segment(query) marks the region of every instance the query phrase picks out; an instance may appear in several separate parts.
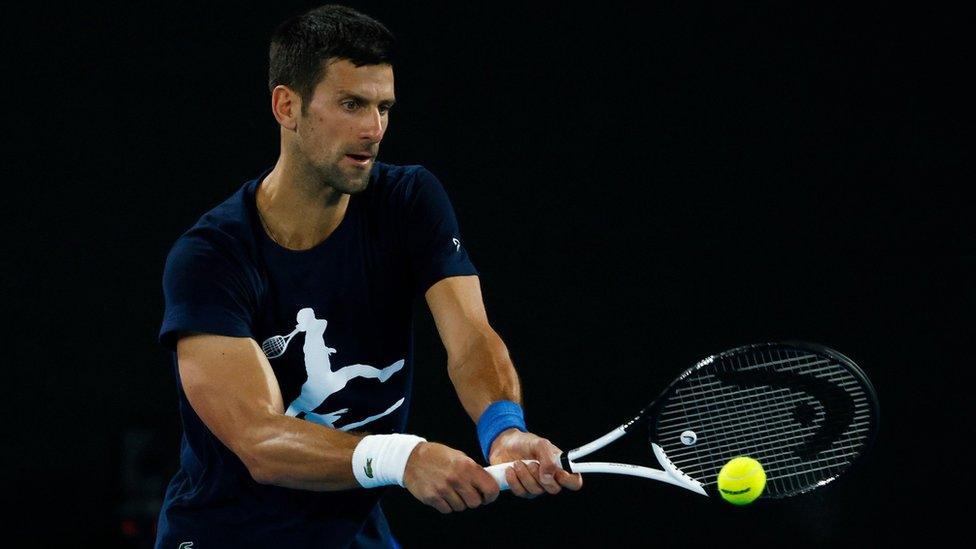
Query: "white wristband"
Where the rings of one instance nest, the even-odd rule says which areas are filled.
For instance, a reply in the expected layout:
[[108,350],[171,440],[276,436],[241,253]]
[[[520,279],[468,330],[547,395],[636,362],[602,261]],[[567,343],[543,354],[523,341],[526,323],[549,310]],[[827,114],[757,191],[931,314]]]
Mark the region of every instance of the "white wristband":
[[364,437],[357,445],[352,456],[352,465],[354,474],[360,485],[364,488],[370,488],[387,485],[398,485],[403,487],[403,476],[408,459],[414,447],[427,439],[416,436],[404,434],[389,434],[387,435],[371,435]]

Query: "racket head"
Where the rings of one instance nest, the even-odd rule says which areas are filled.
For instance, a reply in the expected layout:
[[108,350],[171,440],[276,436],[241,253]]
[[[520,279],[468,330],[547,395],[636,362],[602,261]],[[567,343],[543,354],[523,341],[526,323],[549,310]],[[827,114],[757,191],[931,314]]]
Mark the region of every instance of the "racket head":
[[804,493],[829,483],[861,459],[874,442],[879,428],[879,407],[876,392],[864,372],[849,358],[825,346],[804,342],[748,344],[705,358],[681,374],[639,417],[647,422],[650,442],[658,444],[672,465],[685,474],[700,482],[709,495],[718,495],[717,478],[721,467],[734,457],[745,455],[758,460],[766,470],[767,480],[762,498],[784,498]]
[[276,335],[264,341],[261,346],[262,350],[268,359],[271,359],[279,357],[283,354],[287,345],[288,341],[284,336]]

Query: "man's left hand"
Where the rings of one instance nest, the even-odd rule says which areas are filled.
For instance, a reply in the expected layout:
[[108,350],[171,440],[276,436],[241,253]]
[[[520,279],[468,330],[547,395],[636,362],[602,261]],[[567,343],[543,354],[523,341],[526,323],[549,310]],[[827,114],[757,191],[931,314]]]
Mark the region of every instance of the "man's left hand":
[[[557,460],[562,451],[546,439],[512,428],[500,433],[492,444],[489,454],[489,460],[492,465],[514,461],[514,465],[505,471],[506,479],[513,494],[520,497],[533,498],[544,493],[555,494],[565,488],[575,491],[582,487],[582,475],[568,473],[562,469]],[[524,464],[521,460],[535,460],[539,463]]]

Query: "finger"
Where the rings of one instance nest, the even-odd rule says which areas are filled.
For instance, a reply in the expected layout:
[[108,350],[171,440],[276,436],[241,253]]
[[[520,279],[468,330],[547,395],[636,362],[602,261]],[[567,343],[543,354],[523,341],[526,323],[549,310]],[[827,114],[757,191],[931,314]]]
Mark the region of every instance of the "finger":
[[535,497],[528,493],[528,492],[519,479],[513,465],[505,470],[506,480],[513,495],[524,498],[528,498]]
[[529,493],[536,496],[545,493],[546,489],[541,486],[538,481],[538,463],[532,463],[527,465],[523,462],[517,460],[514,467],[519,480]]
[[458,512],[465,510],[467,507],[462,498],[452,489],[448,488],[441,495],[447,502],[452,510]]
[[464,484],[457,487],[456,491],[461,498],[468,509],[474,509],[482,505],[482,499],[481,495],[474,487],[469,484]]
[[515,467],[514,464],[506,470],[506,479],[509,485],[510,491],[516,496],[524,498],[530,498],[534,497],[521,482]]
[[499,486],[492,476],[486,472],[479,465],[480,474],[476,473],[473,480],[473,486],[480,494],[482,498],[482,505],[486,505],[495,501],[499,494],[500,490]]
[[581,474],[572,474],[562,470],[558,470],[555,476],[555,479],[559,485],[570,490],[577,491],[581,489],[583,483]]
[[440,497],[434,497],[426,503],[436,509],[443,514],[448,514],[452,512],[452,510],[450,506],[446,500]]
[[560,466],[556,459],[560,452],[552,443],[544,439],[540,439],[536,445],[534,452],[536,458],[539,462],[540,471],[539,476],[539,482],[551,495],[560,492],[560,486],[555,479],[556,472],[561,470]]

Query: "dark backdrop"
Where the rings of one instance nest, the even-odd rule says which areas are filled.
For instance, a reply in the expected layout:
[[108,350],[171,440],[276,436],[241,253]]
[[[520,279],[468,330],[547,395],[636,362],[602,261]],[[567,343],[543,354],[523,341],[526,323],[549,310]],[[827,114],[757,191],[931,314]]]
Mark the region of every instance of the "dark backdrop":
[[[392,526],[405,545],[544,546],[581,543],[639,544],[644,536],[674,543],[893,541],[909,534],[948,538],[959,534],[961,513],[947,497],[970,490],[970,460],[958,445],[973,434],[970,406],[960,397],[969,366],[962,349],[972,335],[973,285],[964,264],[972,249],[971,208],[955,190],[973,180],[960,161],[969,125],[959,109],[963,77],[973,67],[955,13],[925,6],[797,7],[776,2],[711,8],[670,1],[640,8],[606,1],[586,7],[529,3],[357,3],[350,4],[384,21],[401,41],[396,76],[398,103],[380,155],[384,162],[425,165],[442,179],[458,214],[467,247],[479,269],[490,319],[509,347],[523,382],[528,422],[567,450],[614,426],[700,357],[740,344],[788,337],[821,342],[852,356],[873,378],[883,405],[883,426],[876,450],[861,468],[813,496],[734,510],[657,483],[608,476],[588,477],[584,492],[524,501],[509,497],[476,511],[443,516],[399,490],[385,501]],[[163,484],[175,470],[179,435],[175,383],[169,357],[155,341],[162,312],[161,271],[169,246],[193,221],[275,160],[278,142],[265,83],[267,38],[277,21],[313,5],[279,1],[265,6],[119,3],[13,13],[4,40],[8,53],[7,250],[9,405],[4,455],[5,495],[17,503],[12,536],[69,541],[71,546],[138,546],[150,534]],[[426,308],[418,302],[415,398],[410,430],[478,456],[475,432],[451,390],[442,349]]]

